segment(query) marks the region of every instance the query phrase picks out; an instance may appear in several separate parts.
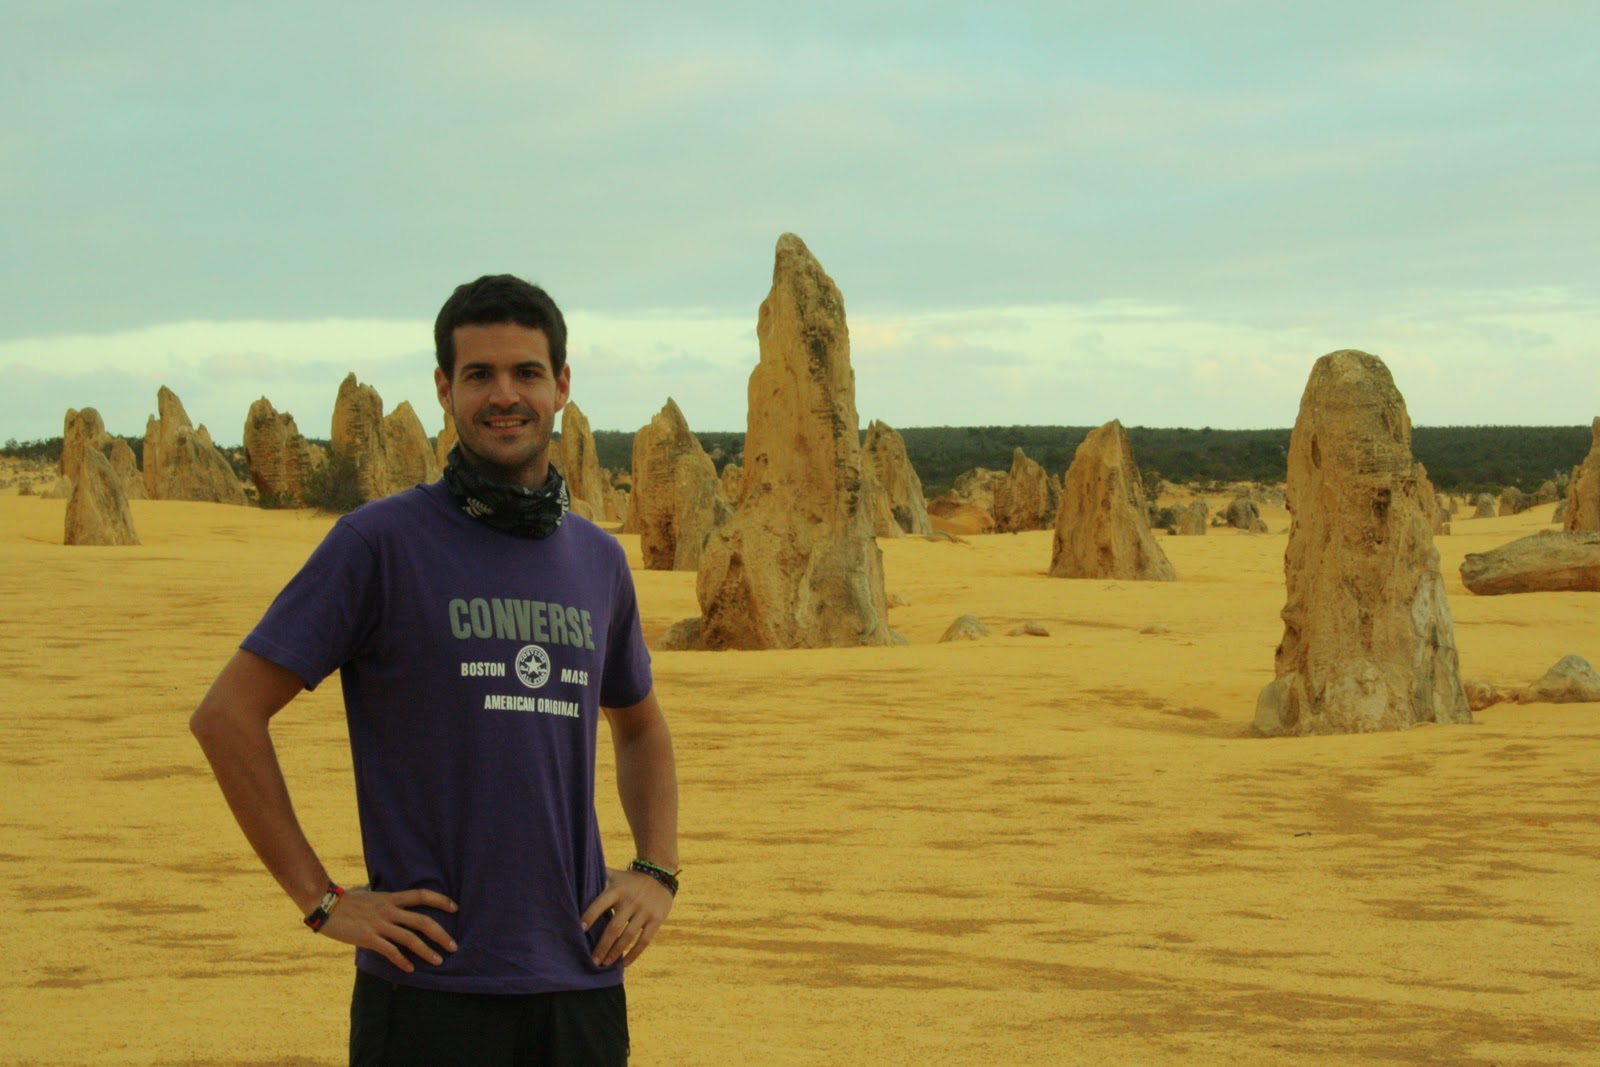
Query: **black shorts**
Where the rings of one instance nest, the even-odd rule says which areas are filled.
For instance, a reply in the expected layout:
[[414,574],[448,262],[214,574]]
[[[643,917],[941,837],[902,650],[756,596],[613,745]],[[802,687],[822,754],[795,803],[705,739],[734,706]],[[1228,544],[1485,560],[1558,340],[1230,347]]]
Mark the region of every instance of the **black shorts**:
[[518,995],[452,993],[403,986],[357,971],[351,1009],[350,1064],[354,1067],[507,1067],[527,1065],[546,1067],[625,1067],[630,1052],[623,985],[592,990]]

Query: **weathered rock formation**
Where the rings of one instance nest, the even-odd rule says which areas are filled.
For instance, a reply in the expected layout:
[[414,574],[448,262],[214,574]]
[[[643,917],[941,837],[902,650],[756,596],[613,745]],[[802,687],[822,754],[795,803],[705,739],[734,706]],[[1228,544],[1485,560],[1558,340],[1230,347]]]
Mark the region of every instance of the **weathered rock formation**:
[[360,384],[353,372],[341,382],[332,416],[330,448],[332,455],[351,462],[362,499],[369,501],[438,479],[441,470],[435,445],[430,442],[419,418],[408,401],[400,403],[386,418],[381,397],[372,386]]
[[603,475],[589,422],[577,405],[570,400],[563,409],[561,437],[552,450],[552,456],[566,481],[570,500],[575,506],[581,503],[593,519],[606,518],[606,488],[609,482]]
[[1451,534],[1450,515],[1449,509],[1440,503],[1442,496],[1434,488],[1423,464],[1417,462],[1415,469],[1418,485],[1419,499],[1430,522],[1432,534],[1436,536]]
[[458,439],[457,431],[454,420],[449,412],[444,412],[443,426],[435,442],[435,458],[438,469],[442,473],[448,462],[449,453]]
[[418,484],[428,484],[438,479],[440,472],[432,445],[419,418],[408,401],[402,401],[383,421],[384,464],[388,475],[388,493],[398,493]]
[[251,405],[243,428],[243,443],[248,471],[263,506],[296,507],[303,506],[307,479],[315,467],[313,446],[300,434],[292,414],[278,412],[264,395]]
[[966,503],[983,509],[992,515],[994,506],[994,494],[996,486],[1006,477],[1007,472],[979,467],[965,472],[954,479],[949,493],[954,495]]
[[209,434],[194,428],[179,398],[164,385],[158,392],[158,414],[147,421],[143,453],[145,488],[149,499],[245,504],[246,498],[243,487],[226,457],[211,443]]
[[1570,531],[1600,531],[1600,417],[1596,417],[1591,426],[1591,448],[1585,459],[1573,471],[1567,490],[1564,529]]
[[[161,418],[157,416],[148,416],[144,443],[142,450],[142,471],[148,499],[161,499],[158,495],[160,488],[161,454],[160,450],[162,437]],[[158,406],[169,392],[164,385],[158,394]]]
[[1015,532],[1050,529],[1060,497],[1060,489],[1053,489],[1050,478],[1042,465],[1030,458],[1019,447],[1014,449],[1011,467],[1004,477],[994,484],[992,508],[997,532]]
[[928,512],[931,524],[936,532],[964,535],[991,533],[995,527],[992,511],[988,508],[969,502],[954,490],[950,490],[928,501]]
[[115,546],[139,544],[124,488],[109,460],[96,448],[86,448],[77,464],[78,474],[66,507],[64,537],[65,545],[90,545]]
[[126,442],[107,433],[100,415],[94,407],[80,410],[69,409],[65,415],[60,469],[63,476],[75,485],[79,481],[86,452],[97,451],[107,458],[122,487],[125,497],[129,499],[147,499],[143,477],[131,448]]
[[1586,659],[1575,654],[1564,657],[1540,678],[1522,692],[1517,698],[1519,703],[1545,702],[1551,703],[1591,702],[1600,701],[1600,677]]
[[1496,499],[1489,493],[1480,493],[1474,500],[1474,513],[1472,517],[1476,519],[1496,517]]
[[772,288],[760,309],[757,330],[761,359],[749,378],[744,491],[738,511],[708,542],[697,578],[697,594],[702,612],[701,644],[708,649],[773,649],[896,644],[897,636],[889,629],[882,557],[874,537],[872,503],[861,466],[859,429],[844,303],[838,288],[798,237],[785,233],[777,242]]
[[991,632],[975,614],[963,614],[954,620],[939,639],[939,643],[976,640],[989,636]]
[[1507,698],[1493,685],[1481,679],[1469,678],[1462,682],[1470,711],[1479,711],[1503,701]]
[[1517,515],[1526,510],[1532,504],[1532,500],[1519,489],[1513,486],[1505,488],[1501,493],[1497,502],[1497,514],[1501,517]]
[[1251,498],[1240,496],[1231,500],[1223,515],[1226,525],[1249,532],[1264,532],[1265,526],[1260,514],[1259,506]]
[[634,436],[632,458],[633,490],[629,501],[627,525],[640,535],[642,556],[648,570],[698,570],[708,536],[729,517],[731,509],[722,495],[714,463],[694,436],[677,404],[670,397],[661,411]]
[[113,438],[108,449],[103,450],[123,487],[126,496],[129,500],[148,499],[142,472],[131,447],[126,441],[120,438]]
[[1530,506],[1549,504],[1555,502],[1564,496],[1554,480],[1546,480],[1540,484],[1536,491],[1531,495]]
[[604,491],[605,499],[605,516],[608,521],[620,523],[625,527],[630,513],[631,480],[628,484],[629,488],[622,488],[617,482],[617,474],[606,472],[607,479]]
[[1206,535],[1209,516],[1209,505],[1202,497],[1193,501],[1186,507],[1177,511],[1172,531],[1175,535],[1188,536]]
[[724,497],[732,506],[736,507],[743,491],[743,471],[740,465],[729,461],[723,467],[720,473],[721,488]]
[[1480,596],[1543,591],[1600,591],[1600,530],[1570,531],[1546,530],[1518,539],[1489,552],[1468,554],[1461,565],[1461,577],[1468,590]]
[[64,419],[63,440],[60,461],[60,473],[76,483],[80,480],[85,454],[89,451],[102,451],[109,446],[111,439],[104,427],[103,421],[96,409],[90,407],[82,410],[68,409]]
[[700,642],[701,618],[697,616],[678,621],[668,628],[655,645],[655,651],[686,651],[698,649]]
[[911,464],[901,435],[883,422],[874,420],[869,426],[861,450],[861,464],[867,490],[871,494],[874,532],[878,537],[898,537],[910,534],[927,535],[932,529],[920,479]]
[[1420,722],[1471,722],[1455,649],[1452,622],[1432,535],[1433,491],[1421,481],[1410,450],[1411,426],[1403,400],[1381,359],[1348,349],[1321,357],[1313,367],[1292,433],[1288,461],[1288,504],[1293,518],[1284,562],[1288,597],[1282,613],[1285,630],[1275,658],[1276,677],[1258,697],[1254,727],[1264,736],[1345,733],[1404,728]]
[[1126,431],[1116,419],[1090,432],[1079,446],[1063,481],[1049,573],[1052,577],[1175,581],[1176,573],[1150,531],[1141,480]]
[[333,456],[348,460],[353,465],[362,500],[371,501],[387,495],[390,490],[382,399],[373,386],[360,384],[353,371],[341,382],[335,402],[331,424],[330,449]]

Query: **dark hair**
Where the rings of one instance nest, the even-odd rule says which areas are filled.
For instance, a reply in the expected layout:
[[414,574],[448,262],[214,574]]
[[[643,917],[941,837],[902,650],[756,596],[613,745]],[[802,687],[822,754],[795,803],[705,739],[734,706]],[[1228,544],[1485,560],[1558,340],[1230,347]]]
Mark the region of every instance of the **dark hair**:
[[452,378],[455,359],[454,331],[458,326],[512,323],[544,332],[548,343],[553,373],[560,375],[566,360],[566,327],[561,311],[546,291],[512,275],[484,275],[473,282],[458,286],[440,310],[434,329],[437,363],[448,379]]

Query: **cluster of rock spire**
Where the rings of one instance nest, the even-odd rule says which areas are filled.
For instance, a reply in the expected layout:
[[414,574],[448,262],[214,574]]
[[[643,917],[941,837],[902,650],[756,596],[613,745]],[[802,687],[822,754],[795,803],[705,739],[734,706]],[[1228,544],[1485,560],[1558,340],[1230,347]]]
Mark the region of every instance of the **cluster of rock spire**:
[[[1178,577],[1154,535],[1153,508],[1123,425],[1114,419],[1088,434],[1060,482],[1017,448],[1008,471],[974,471],[929,503],[898,432],[876,420],[860,434],[844,299],[801,239],[786,233],[777,242],[772,285],[758,316],[759,361],[751,373],[743,462],[717,469],[673,399],[634,438],[631,470],[625,479],[601,469],[587,418],[569,402],[551,456],[566,478],[574,511],[638,534],[646,568],[695,571],[699,615],[672,628],[668,648],[775,649],[895,644],[878,538],[934,535],[935,520],[999,532],[1054,529],[1048,575],[1058,578],[1173,582]],[[1284,636],[1275,656],[1275,677],[1258,699],[1255,726],[1264,735],[1362,731],[1471,720],[1433,536],[1449,530],[1450,508],[1410,454],[1410,417],[1386,367],[1370,354],[1344,350],[1322,357],[1313,367],[1291,438],[1286,501],[1292,518],[1285,560]],[[194,428],[176,395],[163,387],[146,431],[142,472],[125,442],[110,437],[93,408],[66,413],[60,491],[69,492],[67,544],[136,544],[128,498],[246,503],[246,490],[203,426]],[[330,454],[349,462],[363,499],[374,499],[438,477],[455,436],[448,416],[435,444],[408,403],[385,414],[381,397],[352,374],[340,385],[332,422]],[[1483,593],[1549,588],[1600,590],[1600,423],[1595,419],[1591,452],[1569,480],[1563,530],[1508,545],[1497,559],[1470,555],[1461,572],[1469,588]],[[244,453],[255,494],[264,505],[297,507],[329,458],[264,397],[252,405],[244,427]],[[1213,517],[1203,500],[1159,516],[1170,534],[1203,534],[1209,523],[1264,530],[1256,502],[1242,497]]]

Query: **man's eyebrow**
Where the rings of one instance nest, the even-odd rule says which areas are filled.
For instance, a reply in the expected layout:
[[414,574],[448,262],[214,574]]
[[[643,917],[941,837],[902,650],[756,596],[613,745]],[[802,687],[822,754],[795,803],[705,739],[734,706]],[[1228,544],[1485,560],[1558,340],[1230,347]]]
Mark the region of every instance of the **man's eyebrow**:
[[[460,364],[461,369],[492,369],[498,364],[488,361],[465,361]],[[513,369],[527,369],[531,368],[548,369],[546,364],[542,360],[532,359],[519,362],[513,365]]]

